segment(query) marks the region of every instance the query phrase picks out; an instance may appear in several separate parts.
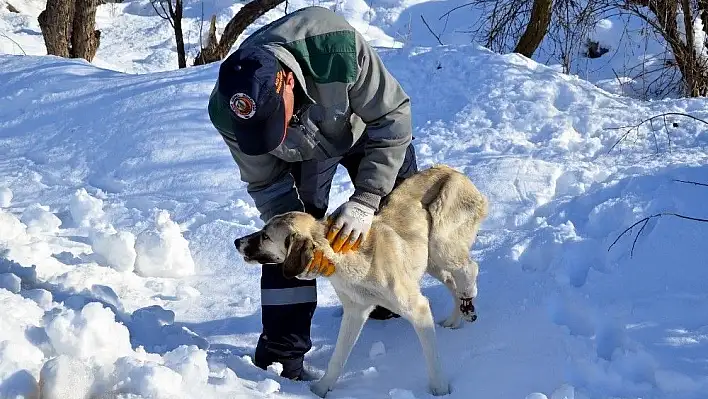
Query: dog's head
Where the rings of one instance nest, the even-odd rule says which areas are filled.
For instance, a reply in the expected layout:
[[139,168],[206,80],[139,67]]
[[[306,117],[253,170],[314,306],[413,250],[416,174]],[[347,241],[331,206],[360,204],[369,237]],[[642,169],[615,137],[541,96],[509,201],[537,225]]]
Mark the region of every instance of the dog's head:
[[238,251],[247,263],[256,264],[282,264],[282,272],[284,277],[306,279],[303,273],[312,259],[318,241],[315,237],[324,238],[324,234],[317,229],[318,223],[316,219],[307,213],[299,212],[289,212],[272,218],[260,230],[245,236],[237,238],[234,243]]

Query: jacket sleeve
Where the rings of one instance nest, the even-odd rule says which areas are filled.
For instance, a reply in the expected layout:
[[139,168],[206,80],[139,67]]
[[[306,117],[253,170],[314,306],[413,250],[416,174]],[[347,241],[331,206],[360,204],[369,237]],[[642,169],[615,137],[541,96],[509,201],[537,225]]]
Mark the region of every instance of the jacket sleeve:
[[254,201],[263,222],[267,222],[270,218],[279,214],[291,211],[304,211],[304,206],[299,196],[294,180],[287,163],[269,154],[254,156],[247,155],[240,151],[233,141],[226,136],[221,134],[227,144],[232,155],[240,170],[241,180],[247,184],[247,191]]
[[360,33],[356,32],[358,75],[356,80],[349,91],[349,99],[352,111],[360,117],[367,126],[368,139],[365,145],[365,154],[359,167],[357,176],[354,183],[355,191],[350,199],[364,203],[378,209],[381,198],[389,193],[393,188],[396,177],[404,159],[406,151],[412,139],[412,129],[410,99],[399,83],[389,72],[376,52],[369,45]]

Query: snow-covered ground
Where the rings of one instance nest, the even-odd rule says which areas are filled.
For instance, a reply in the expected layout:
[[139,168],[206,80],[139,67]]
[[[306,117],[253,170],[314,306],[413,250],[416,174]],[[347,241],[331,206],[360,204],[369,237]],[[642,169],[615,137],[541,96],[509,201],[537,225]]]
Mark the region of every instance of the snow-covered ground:
[[[153,15],[147,0],[103,5],[98,11],[103,40],[94,64],[45,56],[36,16],[43,7],[41,0],[10,1],[21,13],[10,13],[0,0],[0,31],[18,43],[28,55],[0,37],[0,243],[0,398],[32,397],[41,378],[51,398],[158,398],[313,397],[306,384],[280,378],[276,367],[264,372],[250,361],[260,329],[258,268],[244,264],[233,247],[233,238],[256,229],[261,223],[227,149],[209,122],[205,107],[219,64],[178,70],[169,25]],[[451,398],[703,398],[708,390],[708,246],[708,224],[667,216],[650,220],[633,245],[641,223],[608,249],[624,229],[641,219],[661,211],[708,219],[708,188],[676,180],[708,183],[707,125],[675,115],[625,135],[628,129],[614,129],[666,111],[708,118],[708,100],[688,99],[645,102],[607,92],[593,84],[516,55],[498,55],[473,44],[396,43],[391,22],[415,6],[446,11],[453,3],[387,2],[370,8],[361,0],[321,4],[336,7],[380,47],[383,60],[413,99],[415,144],[421,168],[441,161],[466,173],[490,199],[490,215],[472,252],[480,262],[478,321],[457,330],[437,329],[438,341],[453,387]],[[413,330],[405,320],[369,321],[331,398],[428,398],[422,354]],[[305,361],[322,371],[332,353],[342,310],[326,278],[318,280],[319,306],[313,319],[313,348]],[[451,308],[445,287],[426,277],[423,285],[437,319]],[[338,206],[354,189],[342,169],[332,185],[331,208]],[[218,13],[221,27],[242,5],[204,1],[204,14]],[[189,2],[190,31],[199,24],[202,2]],[[251,30],[283,14],[282,6],[263,17]],[[187,39],[193,55],[197,38]],[[290,10],[310,4],[290,2]]]

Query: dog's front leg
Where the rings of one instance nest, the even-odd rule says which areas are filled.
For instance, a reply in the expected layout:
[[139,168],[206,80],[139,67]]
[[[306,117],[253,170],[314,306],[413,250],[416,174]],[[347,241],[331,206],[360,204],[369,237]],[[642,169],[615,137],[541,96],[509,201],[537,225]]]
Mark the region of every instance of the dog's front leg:
[[334,352],[329,362],[325,375],[311,386],[311,391],[318,396],[324,398],[328,391],[330,391],[338,379],[344,366],[345,365],[353,347],[356,342],[373,306],[365,306],[354,303],[341,297],[343,308],[343,316],[335,347]]
[[473,322],[477,320],[477,314],[473,302],[477,295],[478,291],[477,286],[478,264],[474,260],[469,259],[468,264],[464,267],[457,269],[451,271],[454,278],[457,289],[457,297],[460,302],[459,308],[463,319],[469,322]]

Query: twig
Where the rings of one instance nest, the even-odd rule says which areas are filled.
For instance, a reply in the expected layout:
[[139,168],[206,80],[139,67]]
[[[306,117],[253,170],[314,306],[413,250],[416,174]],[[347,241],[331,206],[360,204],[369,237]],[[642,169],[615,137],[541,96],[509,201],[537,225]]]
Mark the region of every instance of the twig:
[[629,227],[624,230],[614,241],[608,248],[608,252],[619,240],[623,236],[633,228],[639,224],[643,223],[633,242],[630,254],[630,259],[633,255],[634,249],[639,236],[649,221],[654,218],[658,218],[664,216],[674,216],[683,219],[700,222],[708,223],[708,219],[698,218],[684,215],[672,212],[660,212],[644,218],[636,222]]
[[201,52],[204,50],[203,41],[203,33],[204,13],[204,3],[205,2],[201,1],[200,21],[199,32],[199,45],[200,49],[199,52]]
[[675,179],[673,179],[673,181],[690,184],[701,186],[705,186],[708,187],[708,184],[691,181]]
[[21,45],[11,38],[4,33],[0,32],[0,36],[4,37],[11,41],[13,43],[22,51],[24,55],[28,55],[27,54],[24,50]]
[[643,120],[636,124],[632,125],[616,127],[610,127],[604,128],[610,130],[615,130],[628,129],[612,146],[609,150],[608,153],[610,152],[628,136],[632,131],[637,130],[644,124],[648,122],[651,124],[655,119],[660,118],[664,118],[667,116],[681,116],[689,118],[702,123],[708,125],[708,121],[694,116],[689,114],[676,112],[668,112],[657,115],[651,117]]
[[420,16],[426,26],[432,35],[436,38],[440,45],[444,45],[441,40],[439,36],[435,34],[426,21],[422,14]]
[[445,13],[441,16],[440,15],[439,20],[449,15],[453,12],[459,9],[463,8],[467,6],[475,5],[475,2],[470,2],[453,8]]

